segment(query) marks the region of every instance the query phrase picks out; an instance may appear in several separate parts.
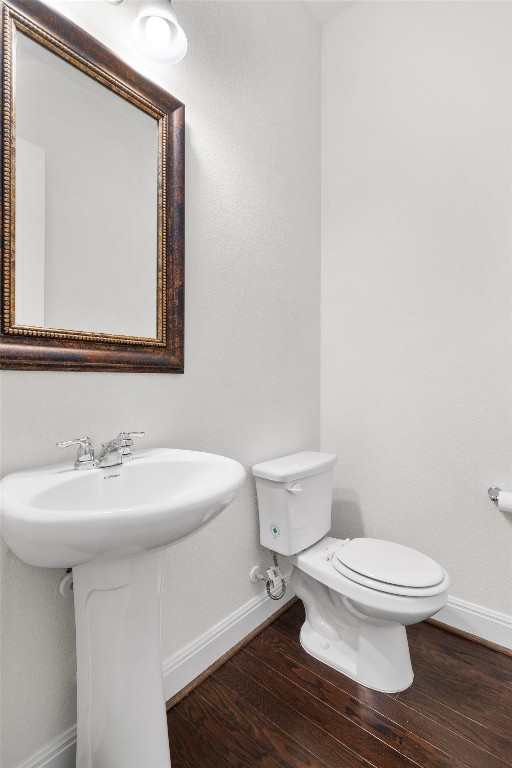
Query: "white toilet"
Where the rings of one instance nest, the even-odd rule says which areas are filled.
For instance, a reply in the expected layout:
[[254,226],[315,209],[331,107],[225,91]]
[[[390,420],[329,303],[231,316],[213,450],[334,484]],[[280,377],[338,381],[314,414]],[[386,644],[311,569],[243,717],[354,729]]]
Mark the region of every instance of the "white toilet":
[[261,544],[274,552],[293,556],[292,585],[306,608],[306,619],[300,634],[301,645],[311,655],[369,688],[386,692],[397,692],[411,686],[413,677],[405,626],[430,618],[446,604],[449,577],[437,562],[415,550],[395,543],[372,538],[338,539],[326,536],[331,527],[332,473],[337,457],[332,454],[304,451],[253,466],[258,498]]

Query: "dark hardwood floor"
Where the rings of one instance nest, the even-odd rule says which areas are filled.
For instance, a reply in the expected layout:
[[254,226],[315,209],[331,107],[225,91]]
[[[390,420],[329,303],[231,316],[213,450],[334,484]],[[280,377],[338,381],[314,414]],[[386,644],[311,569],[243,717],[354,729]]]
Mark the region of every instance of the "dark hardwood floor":
[[305,613],[299,601],[176,705],[168,713],[169,734],[173,768],[364,768],[415,768],[512,768],[512,658],[424,622],[408,629],[415,678],[412,687],[402,693],[390,695],[368,690],[312,658],[299,647],[299,631]]

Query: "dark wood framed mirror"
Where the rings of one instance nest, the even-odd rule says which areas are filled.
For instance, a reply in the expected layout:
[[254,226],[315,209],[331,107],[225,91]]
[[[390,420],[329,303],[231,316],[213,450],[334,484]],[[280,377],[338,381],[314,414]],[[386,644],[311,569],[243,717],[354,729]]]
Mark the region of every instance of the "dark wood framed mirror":
[[2,149],[2,236],[0,368],[31,369],[183,373],[184,255],[184,105],[167,92],[141,76],[83,30],[37,0],[2,0]]

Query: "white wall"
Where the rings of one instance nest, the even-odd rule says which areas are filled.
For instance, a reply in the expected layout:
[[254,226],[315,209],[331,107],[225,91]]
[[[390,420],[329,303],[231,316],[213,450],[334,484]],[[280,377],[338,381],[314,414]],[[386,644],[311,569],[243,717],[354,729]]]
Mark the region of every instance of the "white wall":
[[[254,462],[319,445],[320,31],[304,3],[178,2],[178,13],[188,36],[189,52],[183,61],[172,67],[151,67],[131,54],[125,26],[139,5],[127,3],[117,7],[104,2],[51,2],[62,9],[185,102],[187,111],[186,324],[185,375],[42,372],[4,372],[2,376],[2,473],[73,458],[55,449],[55,441],[88,433],[97,445],[123,429],[145,429],[148,437],[139,445],[181,447],[215,452],[236,458],[249,468]],[[30,568],[4,550],[2,554],[2,685],[2,768],[12,768],[75,723],[73,607],[57,591],[64,571]],[[259,549],[254,485],[250,476],[237,500],[204,531],[169,551],[163,598],[163,656],[167,658],[261,591],[247,580],[251,564],[264,561]]]
[[340,455],[335,478],[335,532],[388,538],[419,549],[438,559],[451,574],[451,595],[511,615],[512,611],[512,519],[499,513],[486,496],[489,485],[512,486],[512,335],[511,331],[512,223],[512,4],[507,2],[362,2],[353,4],[323,28],[322,73],[322,448]]

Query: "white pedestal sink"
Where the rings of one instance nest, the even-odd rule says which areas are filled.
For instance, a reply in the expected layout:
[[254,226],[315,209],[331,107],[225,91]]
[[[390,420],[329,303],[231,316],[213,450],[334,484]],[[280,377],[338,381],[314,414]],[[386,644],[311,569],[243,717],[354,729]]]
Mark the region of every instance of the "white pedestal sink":
[[73,567],[77,657],[77,768],[170,768],[163,685],[160,639],[160,587],[166,547],[200,529],[231,502],[244,482],[245,470],[238,462],[214,454],[167,449],[157,449],[136,454],[132,463],[108,468],[77,471],[64,464],[10,474],[1,483],[2,536],[18,558],[38,567]]

